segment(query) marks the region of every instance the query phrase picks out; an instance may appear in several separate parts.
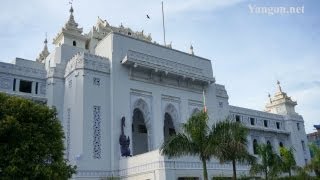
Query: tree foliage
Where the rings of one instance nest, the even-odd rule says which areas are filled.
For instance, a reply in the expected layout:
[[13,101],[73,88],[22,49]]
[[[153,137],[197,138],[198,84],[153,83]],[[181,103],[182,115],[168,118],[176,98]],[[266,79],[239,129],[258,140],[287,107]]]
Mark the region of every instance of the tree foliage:
[[26,99],[10,96],[0,93],[0,179],[69,179],[75,172],[75,167],[69,166],[63,156],[64,147],[63,142],[64,135],[60,122],[56,116],[56,111],[48,108],[47,106],[38,104]]
[[227,120],[219,122],[211,128],[209,128],[208,123],[208,117],[207,113],[202,111],[203,112],[198,113],[191,117],[188,121],[183,127],[183,133],[179,133],[171,137],[168,141],[164,142],[161,148],[161,153],[170,157],[178,157],[186,155],[198,156],[201,161],[203,165],[203,169],[204,179],[208,179],[207,172],[206,163],[210,158],[214,156],[219,159],[222,163],[227,162],[232,162],[233,166],[234,174],[234,178],[236,178],[236,162],[254,162],[255,158],[248,153],[246,148],[247,138],[248,129],[239,123],[238,123]]
[[262,145],[258,145],[257,150],[258,156],[260,160],[255,163],[252,165],[250,170],[251,174],[263,173],[265,177],[265,179],[272,178],[276,177],[281,171],[281,160],[279,156],[274,151],[273,153],[272,146],[269,144],[260,144]]
[[309,147],[313,155],[313,157],[312,157],[310,162],[306,165],[307,170],[312,171],[314,171],[317,177],[320,178],[320,148],[318,147],[314,144],[310,144]]
[[210,129],[207,124],[208,120],[208,116],[206,112],[201,111],[190,118],[187,123],[183,125],[183,133],[179,133],[176,135],[174,135],[164,142],[160,149],[162,154],[171,157],[178,157],[186,155],[197,156],[202,161],[203,167],[203,175],[205,180],[208,180],[207,168],[206,167],[206,162],[212,157],[213,153],[209,146],[210,142]]
[[233,179],[237,179],[236,170],[236,162],[247,163],[251,164],[255,162],[255,157],[249,154],[247,150],[247,140],[248,130],[245,126],[240,123],[236,122],[227,119],[218,123],[217,123],[212,132],[213,141],[214,141],[212,149],[215,149],[214,155],[223,163],[226,162],[232,162],[233,168]]

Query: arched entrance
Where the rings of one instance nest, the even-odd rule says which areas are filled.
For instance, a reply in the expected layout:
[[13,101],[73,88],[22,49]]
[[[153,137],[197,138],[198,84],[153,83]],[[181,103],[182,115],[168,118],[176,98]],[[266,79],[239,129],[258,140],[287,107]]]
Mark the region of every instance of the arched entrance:
[[139,108],[135,108],[133,112],[132,129],[132,139],[133,155],[136,155],[148,152],[148,131],[147,127],[145,123],[145,119],[144,115],[140,109]]
[[176,133],[173,122],[171,115],[169,113],[165,113],[164,120],[163,135],[164,133],[164,141],[167,141],[171,136],[176,134]]

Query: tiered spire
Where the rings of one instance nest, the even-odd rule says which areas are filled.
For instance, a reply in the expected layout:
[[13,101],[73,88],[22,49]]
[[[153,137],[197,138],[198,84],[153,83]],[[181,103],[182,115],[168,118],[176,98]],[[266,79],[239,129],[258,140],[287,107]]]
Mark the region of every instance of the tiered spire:
[[268,95],[269,99],[269,103],[266,105],[266,109],[269,113],[270,112],[281,114],[296,114],[294,108],[297,104],[297,102],[292,100],[285,92],[283,92],[279,81],[277,81],[277,88],[276,92],[272,98],[270,94]]
[[40,54],[38,56],[36,60],[38,62],[44,63],[44,61],[49,54],[50,54],[48,50],[47,43],[48,43],[47,38],[47,36],[44,41],[44,47]]
[[73,13],[74,13],[74,10],[71,4],[70,8],[69,12],[70,12],[69,18],[67,22],[65,24],[61,31],[59,32],[55,38],[54,37],[53,43],[57,45],[61,43],[62,44],[65,42],[61,42],[63,38],[62,37],[67,35],[68,36],[78,37],[76,38],[79,39],[84,40],[85,38],[82,34],[83,30],[82,28],[78,28],[78,23],[75,21]]
[[74,18],[74,15],[73,14],[74,10],[72,6],[72,4],[69,11],[70,13],[69,20],[67,22],[64,27],[65,30],[74,31],[75,31],[81,34],[83,31],[83,29],[82,28],[78,28],[78,22],[77,24]]

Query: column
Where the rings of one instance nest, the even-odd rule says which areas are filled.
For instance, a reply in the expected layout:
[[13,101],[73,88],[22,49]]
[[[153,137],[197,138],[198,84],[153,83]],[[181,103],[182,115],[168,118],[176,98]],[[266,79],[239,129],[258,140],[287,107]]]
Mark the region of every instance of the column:
[[273,139],[274,149],[277,154],[280,155],[279,142],[277,138],[275,136]]
[[35,84],[36,84],[33,80],[32,83],[31,94],[35,94],[35,86],[36,88]]
[[153,149],[159,149],[162,144],[164,139],[163,128],[164,119],[164,115],[162,111],[161,103],[162,103],[161,97],[161,93],[155,92],[154,92],[152,100],[152,107],[153,115],[152,119],[153,133]]
[[18,92],[19,92],[20,80],[21,79],[16,79],[15,86],[15,91]]
[[247,136],[247,149],[250,154],[253,154],[253,141],[252,143],[253,140],[250,134]]

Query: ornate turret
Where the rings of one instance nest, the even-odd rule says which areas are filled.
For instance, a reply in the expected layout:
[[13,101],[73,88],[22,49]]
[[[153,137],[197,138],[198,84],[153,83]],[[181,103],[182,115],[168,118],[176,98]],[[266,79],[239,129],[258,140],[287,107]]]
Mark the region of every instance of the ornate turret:
[[71,6],[69,11],[70,13],[70,15],[68,21],[67,21],[62,29],[53,40],[53,44],[54,44],[57,46],[59,46],[63,44],[67,44],[73,46],[79,47],[81,48],[85,48],[85,41],[86,39],[84,35],[82,35],[83,29],[78,27],[78,23],[75,21],[73,13],[74,11],[73,7]]
[[44,43],[44,47],[42,51],[38,56],[36,59],[37,63],[38,62],[44,63],[44,61],[49,54],[50,54],[48,50],[47,43],[47,38],[46,36]]
[[266,111],[268,112],[285,115],[295,115],[298,113],[296,113],[294,108],[297,104],[297,102],[292,100],[291,97],[287,96],[288,95],[284,92],[283,92],[279,81],[277,81],[277,91],[273,97],[272,98],[269,93],[269,104],[268,102],[266,106]]

